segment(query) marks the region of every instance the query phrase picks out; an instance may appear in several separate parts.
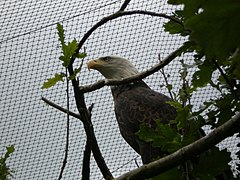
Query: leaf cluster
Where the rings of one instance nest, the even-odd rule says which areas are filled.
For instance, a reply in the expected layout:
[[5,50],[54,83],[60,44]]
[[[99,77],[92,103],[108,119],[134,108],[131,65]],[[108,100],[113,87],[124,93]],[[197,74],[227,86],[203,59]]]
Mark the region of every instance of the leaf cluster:
[[209,58],[224,59],[228,58],[231,53],[235,50],[235,48],[240,46],[240,40],[238,36],[240,29],[240,24],[239,20],[240,16],[239,10],[240,6],[240,2],[237,0],[213,0],[209,1],[201,0],[190,1],[186,0],[169,0],[167,3],[175,5],[183,5],[183,9],[175,11],[174,16],[182,20],[184,27],[181,29],[173,25],[173,21],[168,22],[165,26],[170,33],[183,33],[184,31],[188,31],[187,35],[189,35],[190,40],[196,41],[197,44],[204,50],[204,54]]
[[0,179],[3,180],[7,180],[9,176],[13,177],[13,174],[11,174],[15,172],[9,168],[6,163],[6,162],[10,155],[11,154],[13,153],[15,149],[14,150],[14,146],[8,146],[7,148],[6,146],[7,151],[4,156],[0,158]]
[[153,147],[159,147],[161,148],[163,152],[167,152],[171,153],[175,151],[181,147],[181,136],[177,131],[177,130],[173,128],[168,124],[163,124],[159,121],[161,120],[156,120],[157,127],[156,128],[156,129],[149,128],[146,124],[141,124],[140,126],[140,130],[135,134],[141,139],[152,144]]
[[[76,52],[78,48],[78,44],[76,40],[75,39],[70,42],[66,43],[65,42],[65,36],[63,26],[59,23],[58,22],[57,27],[59,40],[61,44],[62,54],[59,58],[62,62],[62,66],[66,68],[68,67],[71,62],[72,58],[78,58],[83,59],[87,56],[86,52],[78,53],[76,53]],[[60,72],[62,73],[56,73],[54,77],[53,78],[49,78],[46,82],[43,83],[42,89],[46,89],[51,87],[55,85],[56,83],[60,81],[64,81],[64,78],[67,78],[67,77],[66,73]],[[71,80],[75,78],[77,74],[81,71],[81,66],[83,65],[80,65],[80,67],[74,69],[74,73],[69,78]]]
[[[204,67],[211,66],[211,60],[216,59],[219,65],[222,65],[228,68],[228,74],[231,78],[235,78],[240,79],[240,54],[239,56],[240,40],[239,36],[240,28],[240,10],[240,2],[237,0],[213,0],[209,1],[199,0],[192,1],[184,0],[169,0],[168,3],[170,4],[183,6],[180,10],[176,10],[173,15],[174,17],[179,19],[182,21],[182,25],[171,20],[164,25],[166,31],[172,34],[179,34],[183,36],[188,36],[190,41],[195,43],[195,47],[192,48],[199,54],[197,55],[205,58]],[[206,76],[205,82],[209,78],[214,69],[200,69],[196,76],[201,76],[205,72],[209,72]]]

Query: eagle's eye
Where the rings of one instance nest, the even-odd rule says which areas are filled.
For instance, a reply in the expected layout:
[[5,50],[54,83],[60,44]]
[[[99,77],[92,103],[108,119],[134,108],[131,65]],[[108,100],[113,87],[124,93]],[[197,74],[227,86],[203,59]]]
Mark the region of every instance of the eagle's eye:
[[107,62],[110,61],[110,57],[106,56],[107,57],[102,57],[102,60]]

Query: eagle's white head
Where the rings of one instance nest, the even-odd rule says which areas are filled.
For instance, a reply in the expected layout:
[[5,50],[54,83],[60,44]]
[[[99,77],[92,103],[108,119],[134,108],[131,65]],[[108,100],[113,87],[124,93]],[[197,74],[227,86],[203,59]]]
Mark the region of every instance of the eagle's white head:
[[110,55],[111,56],[106,56],[91,60],[87,63],[88,68],[98,70],[105,78],[110,79],[120,79],[128,77],[135,75],[139,73],[138,71],[133,65],[130,61],[122,57]]

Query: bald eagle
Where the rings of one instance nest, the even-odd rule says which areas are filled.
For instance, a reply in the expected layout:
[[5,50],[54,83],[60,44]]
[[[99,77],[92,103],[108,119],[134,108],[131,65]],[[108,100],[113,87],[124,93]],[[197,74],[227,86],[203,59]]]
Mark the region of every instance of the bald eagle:
[[[161,123],[167,123],[171,120],[174,120],[176,116],[176,112],[174,108],[165,102],[172,100],[170,98],[162,94],[152,90],[144,81],[140,80],[140,81],[128,83],[123,85],[111,86],[112,93],[114,102],[115,113],[121,134],[126,141],[137,153],[141,155],[142,161],[145,164],[151,162],[154,158],[165,155],[159,148],[153,148],[150,143],[145,142],[139,139],[139,138],[136,134],[139,130],[139,126],[143,123],[147,124],[151,128],[156,128],[156,119],[160,119]],[[92,60],[87,63],[88,68],[98,70],[105,78],[110,79],[114,79],[119,80],[138,74],[138,70],[134,67],[130,61],[122,57],[114,56],[107,56]]]
[[[126,141],[137,153],[141,155],[142,160],[143,164],[149,163],[155,159],[155,158],[164,156],[168,152],[164,152],[159,148],[155,148],[151,146],[151,144],[141,140],[136,134],[140,128],[140,124],[144,123],[151,128],[156,128],[156,120],[159,119],[163,123],[167,124],[170,120],[174,120],[177,114],[175,109],[166,102],[171,100],[169,97],[158,92],[152,90],[144,81],[141,80],[139,81],[121,85],[111,86],[111,89],[114,101],[115,111],[116,118],[119,126],[120,131],[123,137]],[[122,57],[114,56],[107,56],[92,60],[87,63],[88,68],[98,70],[105,78],[110,79],[115,79],[119,80],[125,78],[135,75],[139,73],[137,69],[130,63],[130,61]],[[224,180],[231,179],[232,175],[230,168],[229,168],[215,178],[218,180]],[[201,135],[204,135],[204,132],[200,132]],[[199,130],[203,131],[202,129]]]

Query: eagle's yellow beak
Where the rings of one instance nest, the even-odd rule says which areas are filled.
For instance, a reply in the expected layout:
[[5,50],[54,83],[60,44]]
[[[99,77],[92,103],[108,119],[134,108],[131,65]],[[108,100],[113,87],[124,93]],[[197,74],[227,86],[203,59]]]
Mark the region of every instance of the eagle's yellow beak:
[[93,69],[94,69],[94,67],[96,63],[94,62],[97,60],[91,60],[87,62],[87,64],[88,70]]
[[96,69],[104,64],[104,62],[102,60],[98,59],[94,59],[87,62],[87,64],[88,70],[92,69]]

